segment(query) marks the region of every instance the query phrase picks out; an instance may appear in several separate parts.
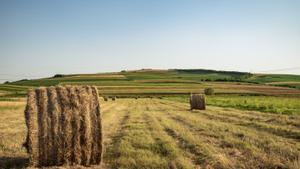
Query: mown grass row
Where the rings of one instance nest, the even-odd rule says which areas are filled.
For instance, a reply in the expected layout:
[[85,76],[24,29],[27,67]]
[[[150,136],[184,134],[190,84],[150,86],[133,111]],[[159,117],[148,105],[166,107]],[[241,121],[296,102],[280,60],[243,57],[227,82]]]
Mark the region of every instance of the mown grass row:
[[[115,167],[124,168],[144,168],[147,164],[147,168],[170,168],[174,167],[181,168],[193,168],[199,166],[205,168],[209,167],[214,168],[299,168],[299,155],[300,149],[298,141],[284,136],[279,136],[276,133],[260,130],[256,127],[244,126],[237,123],[233,123],[229,117],[233,116],[236,114],[250,118],[247,113],[240,111],[231,114],[219,108],[216,109],[216,116],[206,116],[214,113],[214,109],[202,112],[189,112],[187,104],[179,104],[175,102],[170,102],[162,100],[139,99],[134,101],[136,102],[130,110],[129,116],[118,142],[115,151],[118,155],[115,163]],[[275,116],[264,114],[258,117],[267,124],[267,121]],[[289,119],[286,121],[278,121],[274,125],[278,123],[283,125],[292,122],[296,122],[300,119]],[[249,119],[242,119],[241,122],[247,124]],[[219,120],[221,115],[230,119]],[[280,119],[284,115],[278,115]],[[297,132],[297,126],[293,126]],[[289,128],[291,126],[281,126],[285,127]],[[160,158],[160,163],[156,160]]]
[[[215,150],[224,154],[222,160],[215,157],[215,158],[210,161],[217,161],[214,165],[218,164],[217,168],[293,168],[299,168],[300,145],[298,141],[291,140],[284,137],[279,137],[271,133],[244,126],[242,126],[228,122],[220,121],[214,118],[208,118],[204,115],[205,111],[196,112],[192,113],[188,111],[180,110],[182,111],[170,110],[170,108],[174,107],[174,103],[169,105],[161,104],[160,107],[165,107],[166,113],[158,115],[164,119],[160,120],[165,123],[181,137],[185,138],[186,142],[190,143],[195,146],[199,141],[201,138],[214,147]],[[194,137],[201,137],[196,139],[198,142],[193,142]],[[227,159],[226,162],[225,164],[223,159]],[[188,135],[192,138],[189,138],[185,135]],[[166,114],[169,118],[165,117]],[[212,111],[207,113],[213,113]],[[209,150],[213,150],[211,147]],[[226,164],[232,164],[229,166]]]
[[133,106],[131,108],[126,119],[123,123],[119,134],[116,138],[115,144],[113,149],[114,155],[112,163],[112,168],[153,168],[194,168],[193,163],[188,159],[190,158],[184,156],[184,152],[182,152],[176,147],[176,143],[167,135],[163,129],[159,124],[156,119],[151,116],[147,114],[151,106],[146,102],[140,101],[146,99],[141,99]]
[[[300,130],[300,117],[292,115],[284,115],[247,111],[243,111],[235,109],[214,107],[208,106],[208,109],[204,111],[190,111],[187,103],[158,99],[117,99],[116,101],[100,102],[103,122],[104,138],[104,168],[126,168],[130,169],[145,168],[175,168],[216,168],[220,169],[243,168],[287,168],[296,169],[300,168],[300,143],[298,139],[294,134],[299,134]],[[26,103],[22,101],[20,102],[2,102],[0,106],[17,106],[17,109],[0,109],[0,134],[5,137],[0,137],[0,168],[26,167],[27,157],[25,150],[21,146],[24,140],[26,131],[23,114],[24,108],[18,106]]]

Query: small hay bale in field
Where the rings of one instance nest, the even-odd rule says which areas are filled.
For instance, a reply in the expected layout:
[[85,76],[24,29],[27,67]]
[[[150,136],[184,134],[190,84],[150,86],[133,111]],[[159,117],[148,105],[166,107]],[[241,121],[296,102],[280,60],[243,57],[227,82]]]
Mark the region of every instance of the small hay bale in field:
[[103,97],[104,101],[108,101],[108,98],[107,97]]
[[116,100],[116,96],[113,96],[112,99],[112,101],[115,101]]
[[100,164],[102,157],[102,132],[100,106],[97,89],[95,87],[85,86],[59,86],[57,87],[41,88],[29,91],[25,115],[26,124],[28,131],[25,145],[29,154],[29,160],[30,166],[39,167],[45,166],[78,165],[88,166]]
[[190,99],[190,104],[191,110],[196,109],[200,110],[204,110],[206,109],[205,102],[205,95],[201,94],[191,94]]

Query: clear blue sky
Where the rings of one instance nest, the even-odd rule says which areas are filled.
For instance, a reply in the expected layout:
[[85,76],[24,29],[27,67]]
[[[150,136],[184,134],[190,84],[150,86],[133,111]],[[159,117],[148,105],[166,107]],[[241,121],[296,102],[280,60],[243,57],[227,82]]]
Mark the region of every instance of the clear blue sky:
[[155,68],[202,68],[222,70],[230,70],[258,72],[265,71],[277,73],[293,73],[300,74],[300,0],[197,0],[193,1],[185,0],[117,0],[108,1],[74,0],[25,0],[0,0],[0,79],[10,80],[51,76],[57,73],[90,73],[112,71],[118,71],[124,69]]

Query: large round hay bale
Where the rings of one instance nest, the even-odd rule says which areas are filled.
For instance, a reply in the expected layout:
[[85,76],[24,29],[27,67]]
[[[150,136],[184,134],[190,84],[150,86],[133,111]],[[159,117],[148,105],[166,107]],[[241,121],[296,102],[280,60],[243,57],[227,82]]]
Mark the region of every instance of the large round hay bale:
[[191,110],[196,109],[200,110],[204,110],[206,109],[205,100],[205,95],[201,94],[191,94],[190,99],[190,106]]
[[28,131],[27,138],[25,143],[29,156],[30,166],[40,167],[44,166],[79,165],[87,166],[100,164],[102,156],[102,132],[100,106],[96,87],[84,86],[60,86],[56,87],[42,88],[28,91],[28,98],[25,113],[26,124]]

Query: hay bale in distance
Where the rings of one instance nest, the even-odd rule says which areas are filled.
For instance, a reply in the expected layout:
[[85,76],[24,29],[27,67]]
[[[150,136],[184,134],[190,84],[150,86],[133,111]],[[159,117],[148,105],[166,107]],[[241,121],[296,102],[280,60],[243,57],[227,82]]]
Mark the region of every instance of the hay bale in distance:
[[112,101],[115,101],[116,100],[116,96],[113,96],[112,99]]
[[205,95],[214,95],[214,93],[215,93],[213,88],[205,88],[204,91]]
[[190,106],[191,110],[196,109],[200,110],[204,110],[206,109],[205,100],[205,95],[201,94],[191,94],[190,99]]
[[104,101],[108,101],[108,98],[107,97],[103,97]]
[[88,166],[93,165],[99,165],[102,158],[102,132],[100,106],[99,102],[98,93],[96,87],[84,86],[59,86],[55,87],[33,89],[28,92],[28,98],[25,113],[26,126],[28,130],[26,142],[27,148],[29,155],[30,166],[39,167],[45,166],[78,165]]

